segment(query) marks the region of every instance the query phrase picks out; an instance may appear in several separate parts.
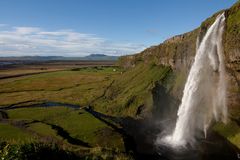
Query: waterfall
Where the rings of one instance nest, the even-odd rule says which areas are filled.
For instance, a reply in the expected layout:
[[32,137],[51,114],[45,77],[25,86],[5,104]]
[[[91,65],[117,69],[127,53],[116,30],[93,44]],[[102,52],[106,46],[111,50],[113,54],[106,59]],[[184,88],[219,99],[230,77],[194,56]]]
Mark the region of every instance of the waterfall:
[[207,130],[213,121],[220,121],[227,122],[226,91],[225,69],[222,45],[222,37],[224,28],[225,18],[224,13],[220,14],[222,15],[218,15],[214,23],[210,27],[207,31],[201,42],[197,48],[196,55],[188,76],[186,83],[184,88],[183,95],[179,108],[178,113],[178,117],[175,128],[172,134],[160,139],[160,142],[169,144],[172,146],[185,146],[188,144],[194,144],[196,137],[200,135],[207,137]]

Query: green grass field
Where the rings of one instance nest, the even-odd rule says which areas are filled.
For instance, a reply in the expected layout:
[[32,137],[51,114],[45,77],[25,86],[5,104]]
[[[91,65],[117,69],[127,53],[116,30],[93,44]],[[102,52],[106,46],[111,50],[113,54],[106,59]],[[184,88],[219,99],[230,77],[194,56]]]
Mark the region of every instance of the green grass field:
[[[53,124],[58,126],[62,128],[72,137],[76,139],[80,140],[93,146],[100,146],[105,147],[118,148],[123,150],[123,142],[121,136],[111,128],[104,123],[97,119],[87,112],[83,110],[78,110],[65,107],[53,107],[49,108],[26,108],[10,110],[7,112],[11,120],[18,121],[22,121],[24,120],[29,122],[36,121],[36,122],[26,126],[25,130],[30,130],[35,132],[43,136],[49,136],[63,141],[64,137],[59,136],[55,130],[51,128],[49,124]],[[104,135],[104,134],[112,136],[110,138]]]
[[[5,111],[9,118],[6,120],[0,118],[0,140],[9,142],[11,144],[27,144],[33,142],[55,142],[63,146],[69,146],[76,150],[78,148],[85,148],[85,146],[80,143],[88,144],[93,150],[95,152],[94,148],[96,147],[114,149],[123,152],[125,151],[122,135],[117,132],[112,128],[83,109],[76,109],[62,106],[46,107],[43,106],[35,108],[19,108]],[[61,103],[76,104],[80,106],[87,106],[103,95],[108,86],[121,74],[122,70],[116,67],[87,67],[49,73],[45,73],[14,78],[0,80],[0,106],[5,107],[11,105],[24,107],[26,105],[48,102],[56,102]]]
[[[126,70],[116,67],[96,67],[80,68],[20,77],[0,80],[0,107],[15,106],[20,107],[16,109],[4,110],[8,116],[8,120],[0,116],[0,141],[8,142],[10,144],[16,144],[43,143],[47,145],[50,143],[57,144],[61,149],[73,151],[77,153],[85,154],[87,149],[88,154],[99,155],[113,155],[120,155],[120,159],[130,158],[124,154],[126,150],[124,136],[111,126],[102,120],[95,117],[84,109],[90,105],[94,110],[104,114],[119,117],[138,117],[137,113],[140,107],[144,106],[143,110],[150,113],[153,105],[152,89],[156,86],[156,83],[163,85],[168,90],[180,91],[186,76],[185,74],[174,75],[170,67],[140,63],[135,67]],[[239,126],[232,122],[226,127],[219,123],[215,128],[220,134],[239,147]],[[62,105],[52,107],[45,106],[47,102],[54,102]],[[76,105],[75,108],[70,108],[67,104]],[[38,104],[42,107],[31,107],[31,105],[36,105]],[[173,80],[168,79],[173,78]]]
[[62,71],[51,73],[46,73],[35,75],[12,79],[6,79],[0,81],[1,88],[0,89],[0,106],[10,105],[16,103],[27,101],[54,101],[74,104],[78,104],[82,106],[89,104],[93,100],[102,94],[103,94],[105,88],[111,83],[115,76],[119,74],[119,70],[112,67],[106,67],[104,68],[89,68],[81,69],[73,71],[72,70],[66,71]]
[[20,142],[18,143],[31,142],[33,139],[34,141],[34,138],[30,133],[26,132],[23,130],[13,126],[9,124],[1,123],[0,124],[0,134],[1,140],[7,140],[13,142]]

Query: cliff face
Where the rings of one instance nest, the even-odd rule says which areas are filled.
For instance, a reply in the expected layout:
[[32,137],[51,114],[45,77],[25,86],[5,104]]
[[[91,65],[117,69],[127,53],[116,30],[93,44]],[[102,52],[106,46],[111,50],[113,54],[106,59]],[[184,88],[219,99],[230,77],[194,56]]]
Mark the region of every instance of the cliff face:
[[221,12],[225,12],[226,19],[226,23],[223,40],[224,52],[225,56],[225,60],[229,84],[228,89],[228,106],[232,109],[240,109],[240,1],[239,1],[230,8],[224,11],[220,11],[204,21],[199,28],[187,33],[173,37],[165,41],[160,45],[151,47],[138,54],[134,55],[121,57],[118,63],[125,68],[131,68],[135,67],[141,63],[143,63],[146,65],[153,65],[151,64],[159,65],[170,66],[175,74],[174,78],[175,80],[171,85],[169,92],[172,95],[177,99],[181,99],[182,94],[182,90],[184,86],[187,75],[193,61],[196,51],[196,47],[202,39],[206,32],[208,28],[214,21],[217,15],[221,13]]
[[220,13],[225,12],[226,22],[223,38],[223,43],[226,68],[227,72],[228,88],[229,122],[227,125],[217,124],[215,130],[231,142],[240,148],[240,71],[240,0],[237,3],[227,10],[220,11],[204,21],[201,26],[190,32],[170,38],[159,45],[148,48],[140,53],[133,55],[120,57],[118,63],[123,69],[120,75],[117,76],[107,88],[103,95],[93,103],[94,109],[107,114],[122,116],[129,116],[136,118],[149,117],[157,120],[175,119],[177,114],[178,107],[181,101],[184,86],[187,76],[196,53],[196,49],[201,41],[210,25],[214,22],[216,18]]
[[226,11],[226,15],[227,19],[226,20],[226,24],[225,33],[223,41],[226,64],[229,77],[229,106],[232,107],[236,107],[240,108],[240,2],[236,4],[228,10]]

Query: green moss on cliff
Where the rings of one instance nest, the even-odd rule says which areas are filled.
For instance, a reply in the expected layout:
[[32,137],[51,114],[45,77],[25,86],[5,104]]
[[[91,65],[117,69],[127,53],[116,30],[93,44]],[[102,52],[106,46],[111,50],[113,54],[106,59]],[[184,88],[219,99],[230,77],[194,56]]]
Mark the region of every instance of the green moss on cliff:
[[226,28],[224,43],[224,46],[225,52],[227,56],[228,60],[230,60],[233,58],[228,56],[230,56],[233,54],[238,54],[235,52],[239,52],[240,50],[240,1],[238,1],[235,5],[228,10],[227,9],[226,15],[227,13]]
[[219,123],[214,126],[214,130],[216,131],[222,136],[228,139],[228,140],[239,148],[240,148],[240,128],[236,122],[232,121],[230,121],[227,125],[220,123]]

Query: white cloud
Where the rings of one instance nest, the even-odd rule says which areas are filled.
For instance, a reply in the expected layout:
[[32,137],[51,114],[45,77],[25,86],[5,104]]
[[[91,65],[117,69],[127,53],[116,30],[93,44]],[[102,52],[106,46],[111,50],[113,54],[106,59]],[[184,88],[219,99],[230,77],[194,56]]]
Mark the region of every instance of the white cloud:
[[40,31],[40,29],[35,27],[14,27],[16,35],[17,34],[23,35],[32,34]]
[[0,27],[6,27],[8,25],[6,24],[1,24],[0,22]]
[[119,55],[132,54],[140,51],[144,49],[144,45],[140,44],[128,43],[119,43],[113,42],[97,36],[93,34],[89,34],[81,33],[70,30],[66,30],[48,31],[40,28],[34,27],[12,27],[7,30],[0,29],[0,56],[12,56],[35,55],[40,55],[45,56],[49,55],[70,56],[82,56],[90,54],[94,54],[98,53],[110,55]]

